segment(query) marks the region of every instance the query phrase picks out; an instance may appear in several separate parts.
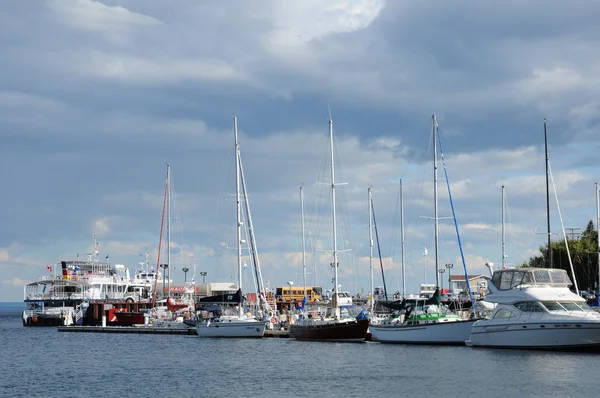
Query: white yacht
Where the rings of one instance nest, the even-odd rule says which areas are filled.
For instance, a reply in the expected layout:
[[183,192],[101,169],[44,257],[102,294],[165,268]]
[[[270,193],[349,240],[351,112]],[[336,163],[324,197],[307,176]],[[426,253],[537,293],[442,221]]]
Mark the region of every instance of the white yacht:
[[490,319],[480,320],[473,325],[470,338],[465,344],[474,347],[483,347],[529,349],[543,349],[600,351],[600,314],[590,308],[582,297],[570,291],[571,281],[565,270],[545,268],[512,268],[495,271],[488,286],[486,301],[497,304]]

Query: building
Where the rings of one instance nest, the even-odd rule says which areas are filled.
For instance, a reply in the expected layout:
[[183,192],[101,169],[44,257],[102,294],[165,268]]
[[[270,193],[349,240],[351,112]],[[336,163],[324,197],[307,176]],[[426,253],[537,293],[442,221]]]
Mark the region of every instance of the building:
[[[487,290],[487,280],[485,275],[469,275],[469,283],[474,294],[475,293],[479,293],[482,297]],[[452,293],[458,294],[467,290],[466,280],[464,275],[451,275],[450,285]]]

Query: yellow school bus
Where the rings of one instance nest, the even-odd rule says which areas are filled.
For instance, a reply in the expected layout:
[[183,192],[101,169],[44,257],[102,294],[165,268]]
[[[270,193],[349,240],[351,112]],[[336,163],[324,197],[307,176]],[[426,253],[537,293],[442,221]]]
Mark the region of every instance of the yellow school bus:
[[[287,286],[285,287],[280,287],[276,288],[276,298],[278,303],[291,303],[289,302],[301,303],[304,297],[304,286]],[[322,299],[322,287],[307,286],[306,289],[307,302],[312,303],[316,301]]]

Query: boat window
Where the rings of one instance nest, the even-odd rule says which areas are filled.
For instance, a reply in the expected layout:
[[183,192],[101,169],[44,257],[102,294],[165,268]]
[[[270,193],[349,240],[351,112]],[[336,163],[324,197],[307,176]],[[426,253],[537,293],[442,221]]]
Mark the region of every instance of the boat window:
[[552,282],[550,278],[550,274],[549,274],[548,270],[535,270],[534,273],[535,282],[538,284],[549,284]]
[[566,311],[565,307],[564,307],[559,303],[557,302],[545,301],[541,303],[549,310],[547,311]]
[[581,311],[582,309],[579,304],[580,303],[570,302],[560,302],[560,303],[566,310],[571,311]]
[[503,273],[497,272],[495,272],[492,277],[492,279],[491,281],[494,286],[499,289],[500,289],[501,275]]
[[521,284],[522,282],[523,277],[525,273],[524,272],[516,271],[518,272],[514,272],[513,275],[511,283],[511,288],[513,288]]
[[518,309],[523,312],[543,312],[545,311],[544,307],[539,304],[538,302],[534,301],[525,301],[521,302],[518,302],[514,304],[513,305]]
[[580,307],[582,311],[589,311],[593,309],[586,303],[584,302],[576,302],[578,303],[573,303]]
[[520,283],[525,284],[530,284],[534,283],[533,277],[531,273],[529,272],[527,272],[523,277],[522,282]]
[[511,284],[512,278],[514,272],[504,272],[501,274],[501,278],[500,289],[503,290],[507,290],[511,288]]
[[566,271],[564,270],[549,270],[550,276],[552,280],[553,283],[560,284],[571,284],[571,281]]
[[507,319],[511,317],[512,315],[512,314],[509,310],[503,309],[499,309],[494,316],[494,319]]

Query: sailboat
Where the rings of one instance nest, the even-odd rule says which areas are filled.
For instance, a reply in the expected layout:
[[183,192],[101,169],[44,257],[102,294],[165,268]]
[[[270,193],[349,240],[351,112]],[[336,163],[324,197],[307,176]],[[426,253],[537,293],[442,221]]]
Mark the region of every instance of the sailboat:
[[[183,317],[179,317],[175,316],[175,312],[180,310],[187,309],[191,310],[194,306],[193,299],[193,294],[186,294],[185,300],[175,300],[170,296],[172,279],[170,278],[171,252],[170,254],[171,240],[171,227],[170,223],[171,217],[171,169],[170,164],[166,164],[167,172],[164,195],[161,227],[156,270],[154,273],[145,272],[145,276],[153,275],[152,313],[140,311],[127,312],[119,311],[114,312],[118,324],[122,326],[129,326],[139,324],[145,324],[152,320],[152,326],[175,328],[187,328],[188,326],[183,323]],[[165,216],[166,210],[167,250],[166,248],[167,259],[166,264],[160,264],[160,254],[162,245],[163,231]],[[168,291],[166,299],[160,300],[161,306],[157,306],[157,292],[161,284],[162,296]],[[159,267],[163,268],[163,274],[160,278]]]
[[328,341],[359,342],[364,341],[369,324],[369,319],[357,319],[353,317],[342,317],[340,313],[340,309],[338,301],[338,266],[337,233],[335,206],[336,202],[334,158],[333,135],[332,122],[330,118],[329,123],[329,134],[331,154],[331,177],[332,199],[332,218],[333,240],[333,255],[334,283],[332,317],[317,319],[310,317],[304,318],[297,323],[290,325],[290,333],[296,340],[313,341]]
[[[464,345],[469,338],[472,326],[475,320],[462,318],[452,312],[443,312],[440,304],[441,300],[438,283],[434,294],[431,298],[417,299],[404,299],[397,308],[399,311],[391,317],[377,325],[371,325],[369,329],[373,339],[385,343],[419,344]],[[437,167],[437,122],[434,114],[432,119],[434,163],[433,161],[434,177],[434,226],[435,238],[434,242],[435,254],[436,280],[439,276],[438,227]]]
[[[196,331],[199,337],[251,338],[261,338],[264,334],[267,323],[245,315],[244,310],[243,295],[240,294],[240,300],[238,304],[239,315],[222,315],[196,324]],[[237,128],[237,117],[233,117],[233,127],[235,146],[236,193],[237,235],[236,233],[237,243],[238,289],[242,292],[242,273],[243,269],[242,264],[242,223],[241,200],[240,185],[243,177],[242,174],[240,151]],[[247,195],[245,195],[246,201],[246,214],[249,214],[247,199]],[[262,300],[262,292],[259,296]],[[260,287],[260,280],[258,284]]]

